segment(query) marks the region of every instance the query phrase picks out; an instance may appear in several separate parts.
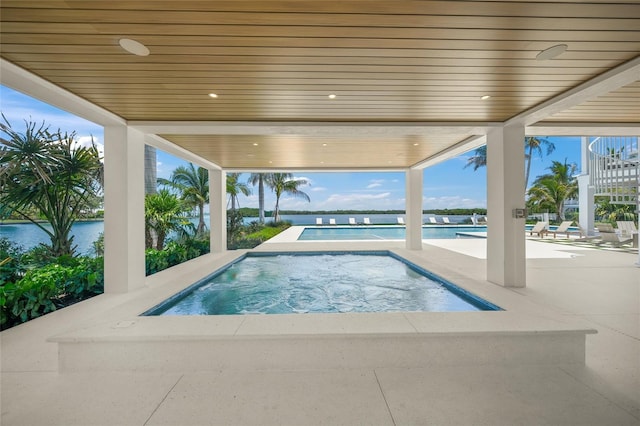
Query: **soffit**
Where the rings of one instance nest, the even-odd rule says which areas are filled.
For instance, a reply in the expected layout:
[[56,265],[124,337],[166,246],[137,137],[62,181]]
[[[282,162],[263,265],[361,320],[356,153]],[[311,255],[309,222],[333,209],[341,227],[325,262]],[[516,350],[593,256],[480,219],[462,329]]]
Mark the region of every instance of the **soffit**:
[[[382,1],[113,1],[2,0],[1,9],[2,57],[128,120],[173,121],[406,122],[502,122],[637,56],[640,51],[640,4],[603,1],[592,3],[573,2]],[[608,99],[607,121],[624,123],[635,112],[624,95]],[[150,56],[140,57],[125,53],[117,43],[123,37],[136,39],[150,48]],[[536,53],[559,42],[569,45],[566,53],[551,61],[536,61]],[[582,122],[594,119],[590,104],[561,118]],[[217,135],[187,144],[188,137],[171,136],[194,149],[225,139]],[[469,135],[462,134],[443,143],[439,138],[422,141],[438,153],[442,145],[457,143]],[[373,146],[381,150],[407,142],[401,140]],[[319,167],[316,157],[309,152],[307,166]],[[247,160],[239,156],[251,153],[238,153],[236,165]],[[362,166],[354,155],[352,167]],[[207,96],[211,91],[219,95],[215,100]],[[407,156],[407,167],[414,158]],[[482,95],[492,96],[483,102]]]

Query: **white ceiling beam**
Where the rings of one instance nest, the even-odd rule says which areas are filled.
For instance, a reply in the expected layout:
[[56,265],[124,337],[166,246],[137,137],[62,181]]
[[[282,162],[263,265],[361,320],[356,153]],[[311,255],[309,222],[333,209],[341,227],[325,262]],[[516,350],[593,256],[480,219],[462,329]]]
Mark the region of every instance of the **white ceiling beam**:
[[474,135],[433,155],[415,164],[410,168],[417,169],[423,169],[453,158],[464,153],[477,148],[486,144],[486,135]]
[[110,112],[44,79],[4,59],[0,58],[0,83],[34,98],[92,122],[102,126],[119,125],[125,125],[126,121],[121,117]]
[[173,155],[202,167],[209,169],[221,170],[222,168],[217,164],[200,157],[181,147],[168,141],[160,136],[152,134],[145,134],[145,143],[169,154]]
[[555,114],[566,110],[632,83],[640,80],[640,56],[631,60],[565,92],[535,107],[521,113],[506,121],[504,125],[519,124],[527,126],[544,120]]
[[459,135],[486,134],[489,128],[500,123],[489,123],[411,122],[294,122],[195,122],[129,121],[129,125],[145,133],[159,134],[204,135],[290,135],[327,137],[370,136],[374,137],[421,135],[429,136],[440,135]]
[[636,123],[586,123],[540,122],[525,128],[525,134],[528,136],[640,136],[640,122]]

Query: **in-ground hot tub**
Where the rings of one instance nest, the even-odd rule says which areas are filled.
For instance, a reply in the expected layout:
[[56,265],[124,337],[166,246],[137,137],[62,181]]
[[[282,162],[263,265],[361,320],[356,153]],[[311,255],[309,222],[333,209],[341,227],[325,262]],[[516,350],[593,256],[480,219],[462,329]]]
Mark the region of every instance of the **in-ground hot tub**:
[[246,255],[223,267],[148,311],[143,315],[214,315],[314,313],[381,312],[438,312],[496,310],[500,308],[446,280],[392,253],[385,251],[371,252],[317,252],[255,253]]

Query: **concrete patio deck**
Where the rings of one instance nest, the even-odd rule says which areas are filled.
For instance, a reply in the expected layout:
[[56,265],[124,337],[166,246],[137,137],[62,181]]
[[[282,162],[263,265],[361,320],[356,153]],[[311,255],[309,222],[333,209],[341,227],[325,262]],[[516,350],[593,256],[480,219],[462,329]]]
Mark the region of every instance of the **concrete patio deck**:
[[[468,327],[531,331],[570,328],[598,331],[586,337],[586,362],[530,362],[527,352],[503,354],[509,362],[468,354],[460,359],[452,353],[425,365],[401,364],[341,365],[289,363],[289,367],[250,364],[251,360],[267,359],[277,348],[262,347],[262,352],[237,351],[237,359],[247,360],[243,367],[202,368],[192,364],[181,368],[126,369],[92,364],[100,353],[77,364],[59,371],[58,345],[51,338],[79,340],[84,336],[95,340],[99,329],[101,340],[125,334],[145,323],[131,314],[141,312],[199,278],[214,265],[222,265],[239,254],[233,252],[197,259],[176,273],[154,276],[143,289],[129,294],[103,295],[1,333],[2,368],[1,403],[2,425],[269,425],[343,424],[528,425],[640,425],[640,269],[633,265],[638,255],[528,241],[527,289],[505,289],[484,281],[486,267],[480,239],[463,240],[425,240],[422,251],[404,251],[403,242],[355,242],[333,243],[273,241],[257,250],[390,249],[508,309],[497,317],[397,314],[332,315],[313,317],[280,316],[264,317],[227,317],[215,322],[200,318],[186,319],[196,333],[213,326],[219,332],[259,334],[265,329],[275,330],[290,343],[295,342],[291,327],[306,333],[319,328],[324,334],[351,328],[355,337],[371,331],[392,333],[409,326],[417,332],[433,326],[433,321],[442,321],[442,328]],[[164,358],[163,347],[143,353],[142,359],[153,365]],[[183,331],[173,321],[161,324],[168,336]],[[397,360],[413,356],[397,346]],[[543,346],[537,350],[542,353],[555,349]],[[300,347],[300,358],[311,356]],[[187,350],[185,359],[192,359],[193,353]],[[294,360],[297,352],[287,354]]]

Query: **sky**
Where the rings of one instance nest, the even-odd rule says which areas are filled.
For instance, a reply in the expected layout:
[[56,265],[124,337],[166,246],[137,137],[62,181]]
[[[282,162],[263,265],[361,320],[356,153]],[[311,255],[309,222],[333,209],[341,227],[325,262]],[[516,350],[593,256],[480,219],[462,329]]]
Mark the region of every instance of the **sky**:
[[[308,184],[299,188],[310,196],[311,202],[285,195],[280,200],[281,210],[405,210],[405,172],[321,173],[294,172],[294,177],[307,179]],[[473,151],[424,169],[423,209],[486,208],[486,167],[473,172],[473,167],[464,168],[468,160],[473,155]],[[100,149],[103,145],[103,129],[98,125],[39,101],[4,86],[0,86],[0,110],[15,130],[21,131],[25,129],[24,120],[50,124],[50,130],[76,131],[79,143],[90,143],[92,138]],[[551,155],[532,158],[530,183],[539,175],[547,173],[552,160],[577,164],[580,171],[580,137],[548,137],[555,146],[555,150]],[[188,162],[158,150],[158,177],[169,178],[175,168]],[[258,207],[257,187],[252,187],[253,192],[249,197],[241,196],[239,200],[241,207]],[[265,206],[268,211],[274,208],[276,198],[267,190],[265,196]],[[239,179],[245,182],[249,174],[243,174]]]

